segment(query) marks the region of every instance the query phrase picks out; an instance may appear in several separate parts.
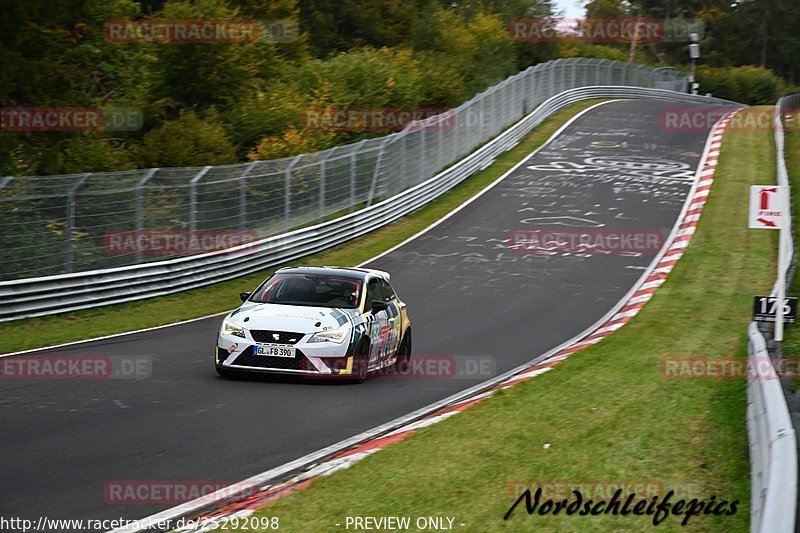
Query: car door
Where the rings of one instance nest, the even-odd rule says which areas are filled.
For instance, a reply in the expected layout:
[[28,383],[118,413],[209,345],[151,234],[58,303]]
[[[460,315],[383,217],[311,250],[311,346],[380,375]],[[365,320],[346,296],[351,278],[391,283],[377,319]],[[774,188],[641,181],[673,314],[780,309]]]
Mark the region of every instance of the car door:
[[385,350],[385,357],[390,358],[394,356],[401,341],[402,325],[399,306],[394,290],[386,280],[380,278],[379,283],[383,297],[383,301],[388,304],[387,315],[388,329],[386,333]]
[[368,283],[365,301],[364,315],[367,323],[368,334],[371,342],[370,357],[371,364],[377,361],[381,361],[386,356],[387,350],[387,338],[390,330],[388,309],[377,312],[373,312],[372,307],[374,301],[385,302],[383,291],[378,279],[373,277]]

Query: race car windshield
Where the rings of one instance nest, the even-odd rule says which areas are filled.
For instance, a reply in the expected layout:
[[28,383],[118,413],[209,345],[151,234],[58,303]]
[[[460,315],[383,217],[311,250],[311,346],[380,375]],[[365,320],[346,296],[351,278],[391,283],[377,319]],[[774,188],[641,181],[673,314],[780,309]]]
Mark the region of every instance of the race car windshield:
[[255,291],[250,300],[254,302],[278,304],[352,309],[357,307],[361,291],[361,280],[333,275],[319,274],[277,273]]

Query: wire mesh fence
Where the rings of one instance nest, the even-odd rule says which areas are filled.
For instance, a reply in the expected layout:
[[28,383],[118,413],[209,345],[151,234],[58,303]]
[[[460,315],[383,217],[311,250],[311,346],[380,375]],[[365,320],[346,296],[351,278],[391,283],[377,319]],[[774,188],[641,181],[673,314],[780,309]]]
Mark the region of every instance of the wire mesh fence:
[[502,132],[550,97],[570,88],[597,85],[637,86],[686,91],[686,75],[672,69],[659,69],[613,61],[575,58],[556,60],[529,68],[497,84],[454,109],[419,121],[412,121],[400,132],[295,157],[224,166],[144,169],[117,172],[0,178],[0,279],[9,280],[103,269],[163,260],[168,256],[197,254],[272,236],[376,203],[427,180]]

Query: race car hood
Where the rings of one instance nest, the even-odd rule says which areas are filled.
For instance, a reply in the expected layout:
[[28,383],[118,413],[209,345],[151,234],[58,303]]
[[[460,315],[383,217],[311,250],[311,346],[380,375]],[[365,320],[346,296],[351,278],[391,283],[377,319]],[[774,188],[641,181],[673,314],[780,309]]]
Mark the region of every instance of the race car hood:
[[353,309],[342,309],[318,307],[308,307],[263,303],[265,304],[245,304],[230,314],[230,318],[233,322],[248,329],[261,329],[277,331],[288,331],[302,333],[312,333],[325,330],[336,329],[352,319],[360,311]]

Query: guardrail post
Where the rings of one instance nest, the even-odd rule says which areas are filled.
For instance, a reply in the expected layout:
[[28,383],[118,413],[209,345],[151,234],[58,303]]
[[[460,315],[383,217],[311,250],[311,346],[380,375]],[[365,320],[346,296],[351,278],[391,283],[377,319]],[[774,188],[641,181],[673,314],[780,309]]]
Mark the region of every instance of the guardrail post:
[[302,156],[302,154],[295,157],[289,164],[284,172],[284,188],[285,192],[284,203],[284,228],[287,233],[290,229],[291,197],[291,173],[293,168]]
[[247,178],[253,168],[257,165],[258,161],[255,161],[247,165],[239,179],[239,227],[240,231],[246,230],[247,220]]
[[15,178],[12,176],[7,176],[1,179],[0,180],[0,190],[1,190],[6,187],[9,182]]
[[[144,219],[143,212],[144,208],[143,197],[143,188],[147,181],[151,179],[160,168],[152,168],[137,183],[135,193],[135,228],[138,237],[144,229]],[[141,263],[143,260],[143,254],[140,247],[136,246],[135,258],[137,263]]]
[[88,178],[93,173],[85,173],[72,184],[68,190],[67,195],[67,208],[65,228],[65,273],[72,273],[73,269],[73,253],[74,255],[73,238],[74,222],[76,207],[76,195],[79,188]]
[[209,166],[206,166],[195,175],[190,181],[189,223],[189,228],[190,232],[196,231],[197,222],[196,209],[196,188],[198,181],[213,167]]

